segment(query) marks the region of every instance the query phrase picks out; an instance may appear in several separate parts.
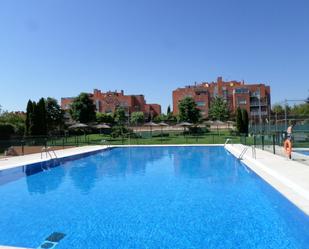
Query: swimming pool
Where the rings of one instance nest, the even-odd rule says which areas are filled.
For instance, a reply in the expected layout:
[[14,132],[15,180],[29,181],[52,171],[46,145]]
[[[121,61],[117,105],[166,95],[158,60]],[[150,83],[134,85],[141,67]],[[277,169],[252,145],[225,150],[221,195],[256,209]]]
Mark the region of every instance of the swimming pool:
[[1,220],[0,225],[0,245],[7,245],[37,248],[46,237],[54,232],[60,232],[66,235],[55,248],[63,249],[126,248],[225,248],[285,248],[292,249],[309,248],[309,218],[270,186],[221,147],[146,147],[116,148],[91,155],[72,161],[65,162],[59,166],[42,172],[29,171],[28,176],[9,181],[3,179],[0,189],[1,200],[0,205]]
[[295,150],[295,152],[308,156],[309,156],[309,150]]

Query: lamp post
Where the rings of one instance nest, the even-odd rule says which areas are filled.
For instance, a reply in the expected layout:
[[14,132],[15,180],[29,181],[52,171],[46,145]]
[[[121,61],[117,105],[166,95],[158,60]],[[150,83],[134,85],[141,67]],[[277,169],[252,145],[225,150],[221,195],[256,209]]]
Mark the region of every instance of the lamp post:
[[286,99],[282,102],[285,104],[285,110],[284,108],[285,114],[285,129],[287,129],[287,110],[288,102],[304,102],[308,104],[309,104],[309,97],[307,99],[303,99],[299,100],[295,99],[288,100],[290,99]]
[[262,130],[262,122],[261,107],[261,96],[260,91],[258,96],[259,104],[259,121],[260,129],[260,133],[263,133],[261,132]]

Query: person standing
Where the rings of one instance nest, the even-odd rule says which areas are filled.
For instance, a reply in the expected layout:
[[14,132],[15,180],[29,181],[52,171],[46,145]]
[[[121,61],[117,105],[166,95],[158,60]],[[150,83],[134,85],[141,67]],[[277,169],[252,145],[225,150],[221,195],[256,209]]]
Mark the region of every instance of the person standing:
[[293,122],[287,129],[287,138],[291,139],[292,141],[292,134],[294,126]]

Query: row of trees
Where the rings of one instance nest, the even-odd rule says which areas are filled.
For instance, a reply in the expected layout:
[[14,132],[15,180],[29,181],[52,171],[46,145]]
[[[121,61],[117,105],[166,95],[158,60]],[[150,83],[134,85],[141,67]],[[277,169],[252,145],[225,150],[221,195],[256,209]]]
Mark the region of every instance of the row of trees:
[[[179,104],[179,121],[185,121],[193,123],[197,123],[201,120],[201,116],[200,111],[197,106],[193,98],[188,97],[183,99]],[[221,97],[215,97],[210,106],[208,115],[211,120],[215,120],[226,121],[228,120],[230,116],[227,104]],[[238,108],[236,112],[236,127],[238,132],[242,134],[248,134],[249,118],[247,110]]]
[[6,139],[10,137],[11,135],[16,134],[22,135],[24,134],[25,126],[25,117],[23,113],[19,112],[10,112],[2,110],[1,104],[0,106],[0,139]]
[[[5,112],[0,113],[0,125],[7,125],[1,130],[5,130],[5,134],[13,133],[21,135],[43,135],[52,134],[64,130],[64,112],[56,100],[52,98],[42,98],[37,102],[30,100],[27,102],[26,115],[21,115]],[[129,122],[133,125],[142,125],[145,121],[145,117],[143,112],[134,112],[128,117],[124,108],[118,107],[114,113],[96,113],[96,108],[93,102],[87,93],[82,93],[77,97],[76,97],[70,107],[69,112],[73,120],[83,123],[90,123],[95,122],[102,123],[106,123],[116,127],[121,127],[121,129]],[[154,118],[154,122],[161,122],[162,121],[171,123],[182,122],[199,123],[202,119],[202,115],[193,98],[187,97],[182,100],[179,104],[179,114],[177,117],[172,114],[170,105],[167,110],[167,114],[162,114]],[[229,119],[230,115],[227,104],[222,98],[216,97],[212,102],[209,111],[209,118],[212,120],[216,120],[225,121]],[[242,125],[238,125],[240,132],[246,133],[247,130],[242,130]],[[244,110],[242,116],[245,117]],[[240,120],[238,117],[236,120]]]
[[[201,121],[201,113],[199,109],[198,110],[197,105],[193,98],[189,97],[187,97],[180,101],[179,106],[179,121],[184,121],[194,123]],[[212,102],[210,106],[208,115],[210,120],[217,120],[224,121],[228,120],[230,116],[227,104],[221,97],[215,97]]]
[[307,103],[302,103],[297,105],[291,106],[288,105],[286,106],[279,104],[277,104],[273,105],[272,110],[273,114],[278,114],[276,115],[283,116],[285,113],[285,107],[288,115],[303,116],[309,116],[309,104]]
[[54,132],[59,132],[63,128],[64,122],[64,113],[56,100],[52,98],[48,98],[46,99],[42,98],[37,102],[30,100],[28,101],[26,110],[25,129],[25,135],[45,135],[50,134]]

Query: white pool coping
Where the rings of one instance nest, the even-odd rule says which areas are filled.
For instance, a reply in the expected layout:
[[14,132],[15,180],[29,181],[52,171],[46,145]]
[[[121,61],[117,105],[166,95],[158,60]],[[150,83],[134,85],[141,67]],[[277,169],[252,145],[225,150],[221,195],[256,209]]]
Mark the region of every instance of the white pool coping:
[[[45,152],[42,154],[43,158],[41,160],[41,153],[38,153],[21,156],[18,156],[3,158],[0,159],[0,170],[1,170],[18,167],[25,165],[41,162],[47,161],[50,160],[50,156],[46,157],[46,153]],[[77,147],[60,150],[56,150],[55,153],[57,157],[58,158],[62,158],[66,157],[94,151],[101,150],[107,148],[107,146],[103,146],[97,145],[95,146],[87,146]],[[50,154],[54,157],[53,153]]]
[[[249,148],[245,154],[242,161],[252,170],[298,207],[309,216],[309,166],[300,162],[294,161],[278,155],[275,155],[270,152],[259,149],[256,149],[256,159],[253,158],[251,148]],[[244,145],[238,144],[233,145],[229,144],[225,146],[228,151],[236,157],[238,158],[241,152],[245,147]]]
[[30,248],[19,247],[5,246],[0,246],[0,249],[32,249]]

